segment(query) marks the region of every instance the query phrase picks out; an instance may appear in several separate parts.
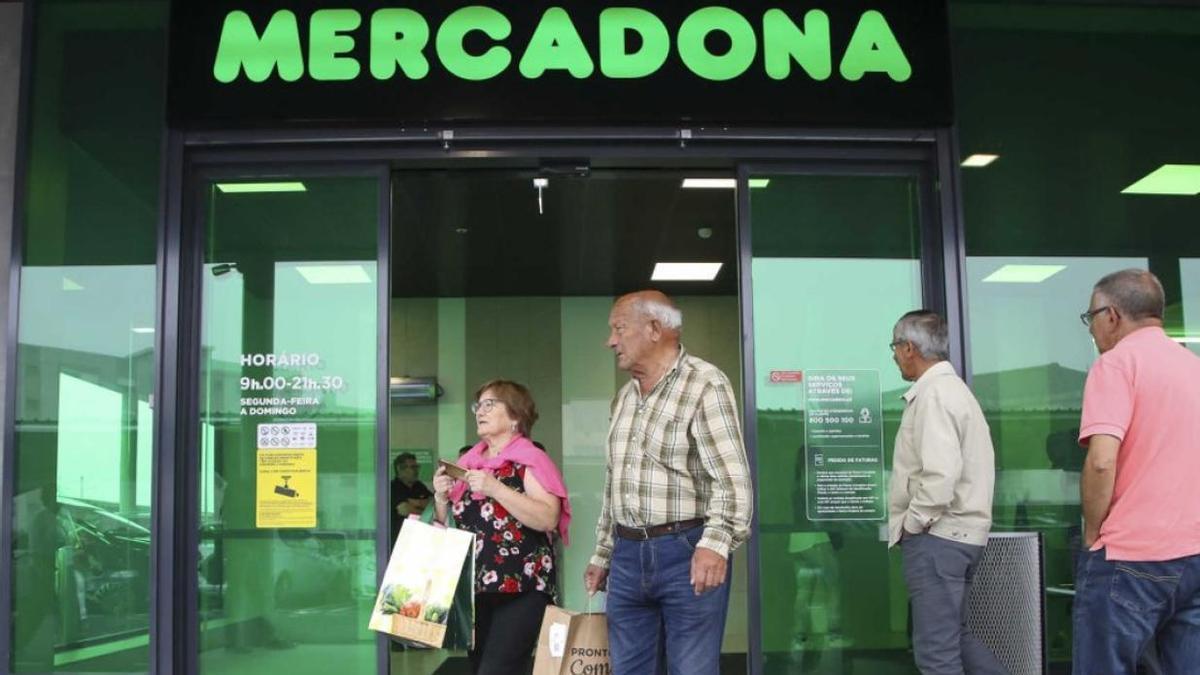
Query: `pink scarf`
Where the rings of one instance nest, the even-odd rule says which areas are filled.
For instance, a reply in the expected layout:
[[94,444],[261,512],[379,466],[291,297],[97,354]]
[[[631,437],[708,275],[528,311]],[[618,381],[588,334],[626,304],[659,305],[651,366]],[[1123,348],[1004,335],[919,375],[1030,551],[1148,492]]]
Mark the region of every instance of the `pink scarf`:
[[[547,454],[522,435],[517,435],[498,453],[493,457],[486,457],[487,443],[482,441],[474,446],[457,461],[458,465],[469,470],[483,470],[493,473],[506,463],[511,462],[522,464],[532,471],[539,484],[549,493],[559,498],[561,503],[560,515],[557,529],[565,545],[569,545],[568,527],[571,517],[570,503],[565,485],[559,471]],[[459,480],[451,489],[448,495],[451,501],[459,501],[468,487],[467,482]],[[478,501],[486,498],[482,493],[472,493],[471,498]]]

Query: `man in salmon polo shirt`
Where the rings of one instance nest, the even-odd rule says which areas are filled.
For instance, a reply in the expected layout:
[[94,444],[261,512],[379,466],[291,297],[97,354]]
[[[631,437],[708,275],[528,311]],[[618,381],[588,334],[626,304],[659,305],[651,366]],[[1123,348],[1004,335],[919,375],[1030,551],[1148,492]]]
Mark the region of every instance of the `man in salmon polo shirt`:
[[1084,392],[1080,442],[1088,450],[1081,478],[1085,552],[1079,557],[1074,608],[1074,674],[1134,675],[1139,659],[1154,648],[1166,674],[1200,673],[1200,358],[1167,336],[1163,329],[1164,291],[1158,279],[1146,270],[1131,269],[1104,276],[1095,286],[1088,311],[1081,315],[1101,354],[1090,370]]

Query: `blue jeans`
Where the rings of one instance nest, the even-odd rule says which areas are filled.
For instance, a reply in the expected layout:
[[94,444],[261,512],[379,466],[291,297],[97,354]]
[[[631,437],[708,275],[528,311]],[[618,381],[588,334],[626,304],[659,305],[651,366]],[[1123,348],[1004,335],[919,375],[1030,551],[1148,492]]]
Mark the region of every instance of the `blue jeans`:
[[637,541],[617,537],[607,582],[607,617],[612,675],[650,675],[663,672],[663,659],[670,675],[719,675],[719,659],[728,603],[732,565],[728,563],[725,583],[697,597],[690,581],[691,560],[704,527],[697,527],[683,532]]
[[1105,550],[1083,552],[1078,564],[1073,612],[1074,651],[1073,672],[1077,674],[1135,675],[1140,658],[1157,643],[1157,656],[1163,672],[1178,675],[1200,674],[1200,555],[1159,562],[1130,562],[1107,560]]

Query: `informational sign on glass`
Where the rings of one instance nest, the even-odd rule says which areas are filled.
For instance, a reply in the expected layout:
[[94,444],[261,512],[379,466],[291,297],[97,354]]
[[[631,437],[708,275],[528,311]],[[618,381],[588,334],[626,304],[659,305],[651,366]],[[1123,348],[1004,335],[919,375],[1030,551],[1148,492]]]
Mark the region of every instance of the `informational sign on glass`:
[[316,423],[300,423],[296,424],[259,424],[257,432],[256,528],[313,528],[317,526],[317,484]]
[[877,370],[808,370],[804,372],[806,484],[807,518],[812,521],[835,520],[879,520],[885,518],[882,414],[880,374]]

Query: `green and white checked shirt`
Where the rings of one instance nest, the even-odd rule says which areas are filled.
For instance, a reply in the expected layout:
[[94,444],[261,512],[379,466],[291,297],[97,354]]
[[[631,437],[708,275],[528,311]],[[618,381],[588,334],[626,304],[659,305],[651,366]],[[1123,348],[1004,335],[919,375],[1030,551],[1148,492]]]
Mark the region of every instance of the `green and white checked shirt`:
[[631,379],[614,398],[608,440],[608,463],[602,510],[596,533],[597,545],[591,563],[607,569],[612,554],[614,522],[629,527],[645,527],[696,518],[705,518],[705,530],[698,544],[725,556],[747,539],[753,506],[752,485],[733,389],[726,375],[713,365],[687,353],[681,345],[678,360],[643,399],[637,380]]

